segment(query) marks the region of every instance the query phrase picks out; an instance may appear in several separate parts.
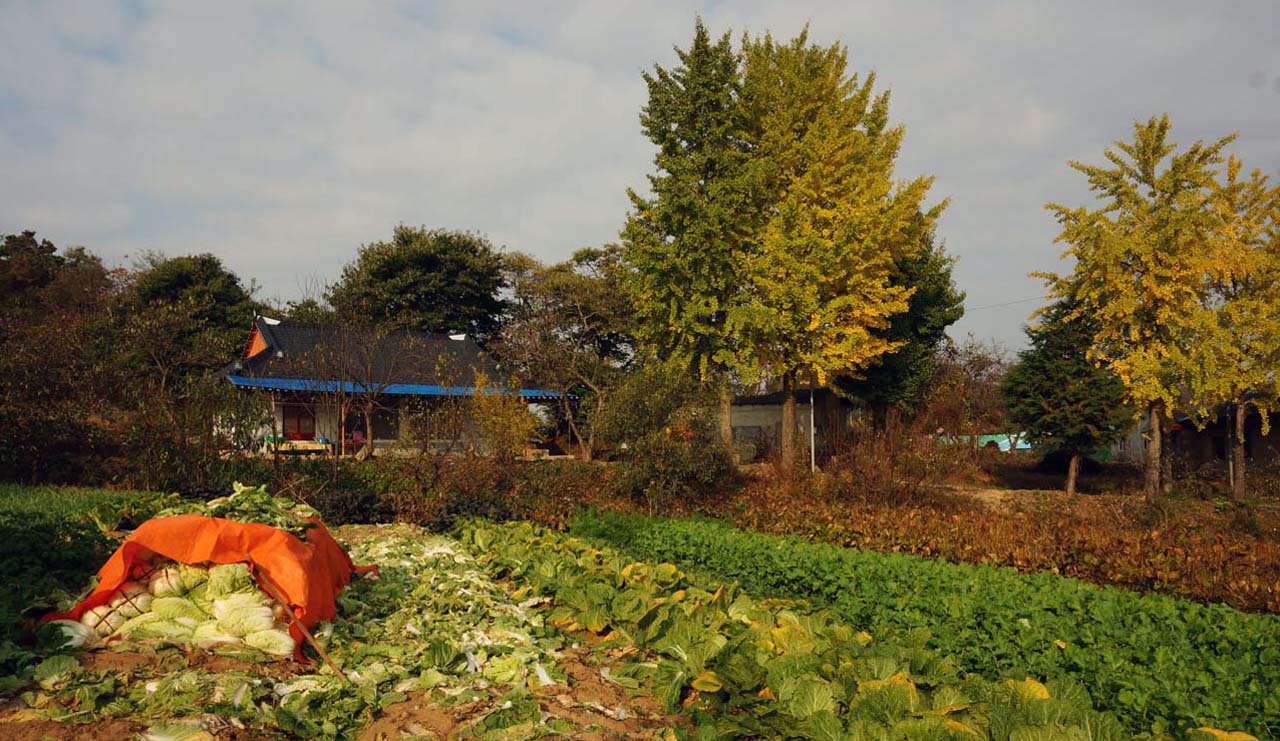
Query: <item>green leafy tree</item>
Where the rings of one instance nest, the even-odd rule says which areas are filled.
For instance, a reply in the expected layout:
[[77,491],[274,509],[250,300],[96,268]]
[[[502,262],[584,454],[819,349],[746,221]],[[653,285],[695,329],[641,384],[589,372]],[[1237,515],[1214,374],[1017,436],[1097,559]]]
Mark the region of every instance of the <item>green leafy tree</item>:
[[329,289],[327,299],[342,320],[357,324],[375,323],[389,327],[447,333],[464,332],[484,341],[498,329],[507,305],[500,295],[503,288],[502,256],[487,239],[475,233],[399,225],[395,229],[391,240],[362,245],[355,261],[345,267],[338,282]]
[[782,465],[791,466],[795,459],[795,391],[797,377],[808,375],[824,385],[834,375],[856,373],[906,342],[891,338],[891,318],[906,312],[914,287],[894,282],[899,261],[923,250],[922,236],[927,233],[946,203],[927,209],[923,202],[933,178],[922,177],[902,183],[893,177],[904,129],[888,123],[889,93],[874,91],[875,76],[849,75],[847,49],[838,43],[825,47],[808,43],[807,31],[786,44],[776,44],[768,35],[745,44],[744,106],[752,123],[752,166],[766,219],[757,233],[756,249],[745,260],[748,288],[744,300],[730,310],[730,324],[741,338],[737,367],[764,369],[781,378],[784,395],[781,446]]
[[234,418],[242,426],[265,416],[261,399],[238,393],[213,373],[238,356],[254,317],[263,307],[253,299],[254,285],[247,286],[215,256],[208,254],[168,257],[157,253],[146,255],[133,273],[125,278],[121,296],[113,310],[118,346],[110,356],[107,372],[119,380],[110,396],[122,429],[119,442],[126,457],[148,463],[132,472],[139,486],[161,488],[214,485],[224,469],[225,456],[234,446],[228,420]]
[[113,385],[108,370],[114,349],[112,325],[106,319],[117,283],[98,258],[80,247],[59,251],[49,240],[36,240],[34,232],[28,231],[6,236],[0,244],[0,380],[0,479],[72,482],[85,473],[91,458],[108,447],[109,392]]
[[203,329],[227,333],[242,338],[261,306],[252,297],[256,286],[246,287],[235,273],[227,269],[215,255],[207,254],[174,257],[152,254],[146,256],[133,279],[133,291],[141,308],[187,306],[192,313],[192,319],[204,325]]
[[633,210],[622,232],[627,278],[641,344],[660,359],[676,359],[704,380],[720,386],[720,434],[726,445],[731,445],[729,376],[735,365],[738,339],[728,321],[729,312],[740,302],[743,289],[742,273],[755,218],[744,131],[746,122],[740,101],[741,73],[728,33],[715,42],[699,18],[688,50],[676,49],[680,64],[670,70],[659,66],[644,75],[649,97],[640,118],[644,133],[656,147],[655,173],[649,176],[649,196],[629,190]]
[[1056,241],[1068,245],[1062,257],[1076,260],[1073,274],[1036,273],[1047,280],[1051,295],[1060,299],[1075,298],[1075,313],[1096,318],[1096,329],[1090,351],[1091,358],[1106,363],[1124,383],[1133,406],[1143,409],[1148,422],[1146,496],[1153,501],[1170,484],[1162,469],[1162,427],[1169,410],[1178,402],[1190,366],[1215,349],[1188,345],[1200,307],[1205,303],[1213,255],[1206,247],[1216,219],[1210,208],[1216,167],[1222,160],[1221,151],[1234,137],[1207,144],[1199,140],[1181,152],[1169,138],[1171,124],[1167,116],[1134,123],[1133,142],[1118,142],[1104,153],[1110,167],[1071,162],[1073,168],[1083,173],[1103,204],[1095,209],[1048,204],[1063,228]]
[[934,376],[935,359],[947,338],[946,330],[963,316],[965,294],[956,288],[952,275],[955,258],[947,254],[941,245],[935,245],[931,237],[927,237],[923,248],[898,260],[891,284],[912,289],[907,310],[890,318],[888,329],[883,331],[884,338],[896,344],[897,348],[881,356],[856,376],[839,376],[835,382],[838,389],[863,400],[873,409],[876,425],[883,428],[890,413],[913,410],[928,397],[930,379]]
[[29,298],[31,293],[42,288],[51,282],[64,262],[64,258],[57,254],[57,247],[48,240],[37,240],[35,231],[27,230],[17,234],[6,235],[0,243],[0,301],[4,307],[15,307]]
[[1066,488],[1068,495],[1074,495],[1082,457],[1119,440],[1132,425],[1133,413],[1128,404],[1124,385],[1112,371],[1090,360],[1087,352],[1097,328],[1087,317],[1078,316],[1071,305],[1059,302],[1046,312],[1041,324],[1025,329],[1030,346],[1019,354],[1017,361],[1004,379],[1001,390],[1010,421],[1019,426],[1033,444],[1064,452],[1070,456]]
[[546,267],[530,256],[521,254],[507,255],[507,273],[512,292],[510,316],[492,349],[521,376],[537,383],[539,387],[561,392],[561,413],[584,458],[589,459],[594,455],[595,439],[593,419],[598,418],[613,388],[620,380],[634,353],[630,304],[621,285],[620,248],[612,247],[579,250],[570,260]]
[[333,324],[337,322],[337,316],[333,309],[314,298],[309,297],[298,300],[288,302],[283,309],[284,317],[291,321],[315,324]]

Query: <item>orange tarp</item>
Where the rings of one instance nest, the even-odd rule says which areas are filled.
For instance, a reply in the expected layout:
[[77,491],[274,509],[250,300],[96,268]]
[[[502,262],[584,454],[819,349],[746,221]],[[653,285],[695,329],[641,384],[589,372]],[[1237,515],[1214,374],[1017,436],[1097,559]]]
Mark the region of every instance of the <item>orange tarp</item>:
[[[247,563],[260,585],[265,579],[281,594],[301,623],[309,629],[318,621],[331,620],[336,616],[336,596],[349,583],[352,573],[376,572],[377,566],[356,566],[319,520],[311,519],[315,526],[307,531],[306,540],[270,526],[195,515],[150,519],[132,532],[98,572],[99,582],[95,589],[68,613],[49,615],[46,619],[79,619],[85,611],[109,601],[117,590],[129,579],[134,565],[145,565],[156,556],[187,564],[224,563]],[[300,660],[303,635],[291,622],[289,631],[299,646],[295,656]]]

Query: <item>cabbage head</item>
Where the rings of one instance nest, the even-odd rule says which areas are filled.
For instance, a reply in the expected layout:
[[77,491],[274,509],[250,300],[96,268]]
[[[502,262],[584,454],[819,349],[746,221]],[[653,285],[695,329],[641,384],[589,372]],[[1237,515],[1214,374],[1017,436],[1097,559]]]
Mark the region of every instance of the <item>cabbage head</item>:
[[222,564],[211,567],[208,572],[208,596],[215,599],[236,593],[249,591],[257,589],[247,565],[242,563]]
[[184,592],[181,581],[181,572],[177,565],[172,563],[153,572],[149,580],[148,589],[152,594],[158,597],[181,596]]
[[208,571],[205,567],[185,564],[179,564],[179,579],[183,590],[189,592],[208,581]]
[[178,618],[187,618],[195,621],[193,625],[207,620],[210,616],[188,599],[180,597],[157,597],[151,602],[151,610],[163,620],[174,620]]
[[292,656],[296,647],[295,641],[287,632],[277,629],[270,629],[246,634],[243,639],[245,644],[269,654],[284,657]]

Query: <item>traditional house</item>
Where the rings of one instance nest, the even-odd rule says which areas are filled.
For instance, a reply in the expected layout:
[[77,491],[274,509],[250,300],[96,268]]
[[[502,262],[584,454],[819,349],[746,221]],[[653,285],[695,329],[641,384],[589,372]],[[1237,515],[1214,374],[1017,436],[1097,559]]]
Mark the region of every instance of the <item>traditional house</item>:
[[380,331],[372,328],[312,324],[257,317],[240,358],[222,370],[222,374],[235,388],[269,397],[272,421],[262,438],[285,451],[336,454],[373,453],[397,443],[408,435],[410,416],[427,421],[426,439],[418,442],[436,449],[461,449],[468,444],[469,420],[458,400],[478,393],[517,393],[528,403],[545,403],[560,397],[556,392],[525,388],[510,390],[499,366],[468,337],[406,330]]

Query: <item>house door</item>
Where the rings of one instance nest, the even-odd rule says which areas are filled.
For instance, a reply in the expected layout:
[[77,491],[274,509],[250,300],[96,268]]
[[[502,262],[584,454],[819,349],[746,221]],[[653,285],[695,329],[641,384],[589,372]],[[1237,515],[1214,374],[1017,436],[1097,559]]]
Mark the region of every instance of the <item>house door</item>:
[[286,440],[293,441],[311,441],[315,439],[315,420],[314,411],[310,406],[298,404],[286,404],[283,408],[283,433]]

